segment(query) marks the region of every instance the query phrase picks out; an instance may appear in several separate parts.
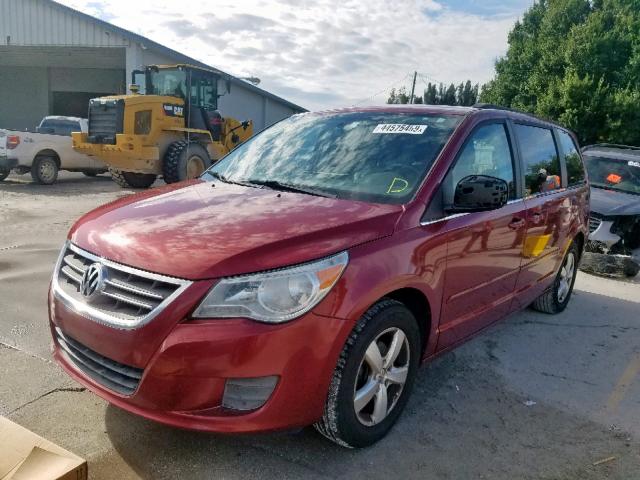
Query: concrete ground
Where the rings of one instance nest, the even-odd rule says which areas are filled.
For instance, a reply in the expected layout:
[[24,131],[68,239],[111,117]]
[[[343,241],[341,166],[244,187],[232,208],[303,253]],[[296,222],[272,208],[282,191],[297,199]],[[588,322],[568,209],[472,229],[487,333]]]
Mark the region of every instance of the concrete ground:
[[78,174],[62,174],[59,184],[49,187],[30,184],[30,178],[12,175],[0,185],[0,414],[88,459],[91,479],[258,478],[335,478],[510,479],[640,479],[640,283],[600,278],[580,273],[570,305],[562,315],[550,316],[528,310],[517,313],[450,353],[423,367],[407,409],[387,438],[371,448],[357,451],[344,450],[324,440],[311,428],[292,433],[242,436],[209,435],[173,429],[142,419],[110,406],[69,379],[50,359],[45,294],[56,257],[73,220],[92,208],[126,194],[105,176],[91,179]]

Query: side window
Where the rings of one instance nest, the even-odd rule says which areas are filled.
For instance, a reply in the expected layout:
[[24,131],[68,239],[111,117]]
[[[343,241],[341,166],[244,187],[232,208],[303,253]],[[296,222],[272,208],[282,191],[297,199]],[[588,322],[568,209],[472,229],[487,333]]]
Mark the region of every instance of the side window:
[[483,125],[474,131],[458,156],[455,164],[448,174],[443,184],[443,202],[445,206],[452,205],[455,188],[459,181],[468,175],[484,175],[496,177],[505,180],[509,186],[509,198],[514,199],[516,195],[512,154],[505,125],[501,123]]
[[564,154],[564,158],[566,165],[568,180],[568,187],[580,185],[585,184],[585,172],[583,163],[581,157],[571,136],[562,130],[558,130],[560,141]]
[[520,146],[525,176],[525,194],[530,195],[552,191],[561,187],[561,172],[559,159],[552,132],[550,129],[532,126],[516,124],[515,130]]

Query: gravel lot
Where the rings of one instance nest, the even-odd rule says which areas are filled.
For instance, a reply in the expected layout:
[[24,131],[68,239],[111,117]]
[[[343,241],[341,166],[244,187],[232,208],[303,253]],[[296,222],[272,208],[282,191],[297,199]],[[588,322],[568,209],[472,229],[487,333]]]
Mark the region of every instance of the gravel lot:
[[0,413],[89,460],[90,479],[177,478],[351,478],[524,479],[640,479],[640,281],[611,280],[579,273],[574,297],[565,313],[553,317],[528,310],[513,315],[461,347],[423,367],[407,410],[388,438],[367,450],[347,451],[323,440],[313,429],[268,435],[224,436],[181,431],[146,421],[111,406],[73,382],[50,360],[50,338],[47,323],[46,294],[52,269],[67,231],[75,219],[92,208],[129,193],[113,184],[107,176],[87,178],[79,174],[61,173],[59,184],[49,187],[30,184],[30,176],[10,176],[0,187]]

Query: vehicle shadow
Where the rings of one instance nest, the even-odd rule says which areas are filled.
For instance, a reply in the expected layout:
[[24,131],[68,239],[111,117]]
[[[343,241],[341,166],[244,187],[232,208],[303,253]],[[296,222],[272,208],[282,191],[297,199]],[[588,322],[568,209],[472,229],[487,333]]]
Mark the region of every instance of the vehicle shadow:
[[[598,313],[613,306],[621,311],[620,320],[636,309],[638,304],[610,297],[577,292],[581,299],[564,314],[554,317],[527,310],[516,314],[456,350],[435,360],[420,370],[411,400],[400,420],[387,437],[374,446],[359,450],[344,449],[327,441],[310,427],[297,432],[234,436],[185,431],[164,426],[135,416],[112,406],[106,409],[106,432],[118,454],[142,478],[307,478],[489,478],[494,479],[535,478],[592,479],[603,477],[591,468],[593,462],[614,452],[628,452],[632,470],[640,468],[640,460],[633,454],[639,443],[608,429],[592,415],[593,405],[568,409],[563,406],[564,397],[557,399],[558,379],[538,372],[541,354],[549,358],[541,364],[565,376],[567,370],[575,371],[593,358],[593,345],[611,344],[611,333],[604,327]],[[588,371],[583,373],[588,377],[578,398],[606,396],[591,380]],[[601,368],[612,369],[611,362],[625,365],[627,351],[614,356]],[[515,366],[522,375],[511,378],[504,371]],[[565,380],[566,397],[571,397],[572,385]],[[609,318],[612,328],[617,329],[616,320]],[[627,478],[622,474],[610,478]]]
[[[53,185],[41,185],[33,182],[29,174],[21,175],[12,174],[0,183],[0,196],[3,192],[10,193],[57,197],[73,194],[99,193],[122,192],[127,194],[141,191],[134,189],[123,188],[113,182],[108,173],[102,174],[92,177],[87,177],[81,173],[67,172],[60,172],[58,179]],[[160,180],[154,186],[164,184]]]

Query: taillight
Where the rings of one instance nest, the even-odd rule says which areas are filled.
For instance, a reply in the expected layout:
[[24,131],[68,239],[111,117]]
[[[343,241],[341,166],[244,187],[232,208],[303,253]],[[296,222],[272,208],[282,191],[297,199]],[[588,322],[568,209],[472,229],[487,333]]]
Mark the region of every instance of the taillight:
[[11,150],[16,148],[20,143],[20,137],[17,135],[9,135],[8,137],[7,135],[6,147]]

